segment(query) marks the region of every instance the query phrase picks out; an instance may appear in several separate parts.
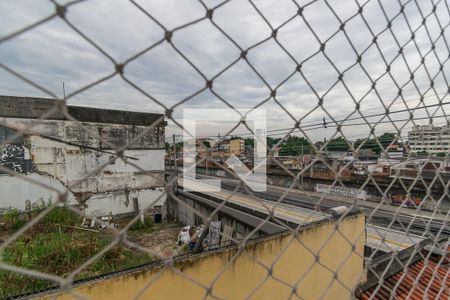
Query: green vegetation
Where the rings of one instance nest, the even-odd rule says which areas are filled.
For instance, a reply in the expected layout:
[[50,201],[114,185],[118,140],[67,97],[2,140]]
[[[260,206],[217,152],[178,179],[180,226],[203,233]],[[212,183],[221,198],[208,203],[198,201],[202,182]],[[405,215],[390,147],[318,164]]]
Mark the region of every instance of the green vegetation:
[[[377,142],[375,139],[360,139],[356,140],[354,144],[354,148],[358,148],[362,143],[361,149],[372,149],[376,154],[380,154],[382,151],[386,150],[391,143],[396,139],[396,135],[393,133],[385,133],[380,136],[377,137],[379,144]],[[383,149],[379,146],[380,143],[383,148]]]
[[[294,136],[290,136],[283,141],[279,144],[280,149],[278,154],[282,156],[292,155],[296,155],[307,154],[311,153],[312,148],[308,140],[302,137]],[[267,137],[267,145],[270,149],[274,146],[279,142],[280,142],[281,138],[277,138]],[[253,138],[248,138],[244,140],[246,145],[254,146],[254,142]]]
[[289,136],[288,138],[281,143],[279,153],[281,156],[294,155],[310,154],[312,150],[312,148],[309,142],[305,138],[301,137],[293,136]]
[[[385,133],[377,137],[379,144],[377,142],[375,138],[363,139],[358,139],[353,143],[347,140],[343,137],[339,137],[324,142],[321,141],[314,144],[319,149],[323,146],[325,142],[327,143],[326,150],[331,151],[350,151],[352,143],[354,148],[358,148],[361,144],[361,149],[371,149],[374,153],[379,154],[383,151],[386,150],[391,143],[396,140],[396,134],[392,133]],[[280,147],[279,154],[282,156],[293,155],[310,154],[315,152],[308,140],[302,137],[294,136],[289,136],[280,143]],[[281,138],[275,138],[267,137],[267,144],[270,148],[281,140]],[[252,137],[245,139],[245,144],[248,145],[253,146],[254,142]]]
[[327,145],[326,148],[329,151],[349,151],[350,149],[349,143],[347,142],[345,138],[341,137],[337,137],[339,138],[336,138],[329,140]]
[[209,141],[202,141],[202,143],[205,147],[206,149],[210,149],[211,147],[211,145]]
[[148,233],[153,231],[153,223],[151,219],[152,218],[146,218],[144,219],[144,223],[143,223],[139,220],[134,223],[130,228],[129,230],[132,231],[146,232]]
[[[80,217],[65,207],[56,207],[37,224],[31,228],[17,240],[6,248],[0,255],[1,262],[32,270],[35,270],[64,277],[68,275],[89,259],[106,247],[113,239],[113,234],[108,230],[97,232],[76,227],[81,223]],[[78,279],[110,272],[142,264],[152,259],[147,255],[120,244],[112,248],[87,268],[82,271],[74,278]],[[35,278],[6,271],[0,271],[0,298],[3,298],[34,291],[53,286],[54,282]],[[9,222],[11,233],[27,221],[21,219],[31,216],[20,216],[16,210],[5,217],[5,223]],[[135,230],[150,230],[151,222],[143,224],[138,221]]]
[[[277,138],[267,137],[266,140],[267,145],[270,149],[271,148],[278,143],[281,139],[282,138]],[[247,138],[243,141],[245,141],[245,145],[248,146],[254,147],[254,138]]]
[[17,230],[23,226],[26,222],[26,221],[21,218],[18,210],[16,209],[12,209],[12,210],[5,212],[3,216],[3,220],[5,224],[6,227],[12,230]]

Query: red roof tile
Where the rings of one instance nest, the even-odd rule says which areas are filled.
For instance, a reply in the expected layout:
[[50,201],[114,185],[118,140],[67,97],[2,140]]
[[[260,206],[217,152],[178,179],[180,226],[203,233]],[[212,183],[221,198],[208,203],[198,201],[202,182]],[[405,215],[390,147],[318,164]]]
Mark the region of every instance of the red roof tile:
[[[446,258],[442,257],[438,261],[430,259],[424,260],[420,260],[408,266],[407,271],[402,271],[392,276],[385,279],[381,287],[376,286],[369,289],[361,294],[360,299],[391,299],[406,299],[450,299],[450,283],[449,260],[449,253]],[[447,251],[450,251],[450,246],[448,246]]]

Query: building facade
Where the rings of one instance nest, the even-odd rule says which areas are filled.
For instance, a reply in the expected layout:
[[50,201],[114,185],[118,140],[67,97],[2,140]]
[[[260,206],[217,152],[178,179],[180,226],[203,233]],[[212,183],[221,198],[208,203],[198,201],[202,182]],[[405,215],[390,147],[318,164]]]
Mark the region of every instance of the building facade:
[[[116,215],[136,212],[149,206],[160,206],[165,204],[164,184],[165,122],[162,115],[72,106],[68,106],[68,113],[79,121],[68,120],[61,112],[57,111],[43,120],[37,120],[40,115],[53,108],[57,101],[50,99],[0,96],[0,166],[6,169],[0,170],[0,211],[11,209],[25,210],[55,201],[59,195],[55,191],[68,192],[68,202],[83,209],[88,216],[99,216]],[[115,150],[124,146],[122,158],[116,159]],[[43,184],[34,184],[30,181]]]
[[230,151],[232,154],[239,155],[245,151],[245,141],[242,139],[234,139],[229,141],[230,149]]
[[410,152],[415,154],[419,153],[434,154],[444,154],[450,150],[450,128],[447,124],[447,126],[438,127],[430,125],[426,125],[424,126],[415,126],[412,130],[408,132],[408,137],[410,148]]

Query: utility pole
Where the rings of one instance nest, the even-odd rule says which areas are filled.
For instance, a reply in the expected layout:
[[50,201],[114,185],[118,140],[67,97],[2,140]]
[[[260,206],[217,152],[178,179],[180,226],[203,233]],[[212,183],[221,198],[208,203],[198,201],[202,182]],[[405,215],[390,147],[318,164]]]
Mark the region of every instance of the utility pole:
[[302,171],[301,176],[301,188],[304,189],[303,184],[304,168],[304,158],[303,156],[304,152],[303,147],[303,143],[302,141],[301,148],[301,164],[302,168],[301,173]]
[[206,165],[206,167],[205,174],[208,175],[208,149],[204,144],[205,150],[205,155],[206,161],[205,159]]
[[173,136],[173,147],[174,163],[174,168],[175,176],[177,176],[177,170],[178,172],[177,168],[178,170],[177,161],[177,156],[176,141],[176,137],[174,133]]

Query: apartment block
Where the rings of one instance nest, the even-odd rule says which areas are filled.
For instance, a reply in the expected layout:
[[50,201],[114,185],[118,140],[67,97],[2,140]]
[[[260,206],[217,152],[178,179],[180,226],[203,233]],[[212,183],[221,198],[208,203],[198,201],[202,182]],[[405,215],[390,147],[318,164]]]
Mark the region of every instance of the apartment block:
[[450,151],[450,129],[449,125],[440,127],[429,125],[423,126],[415,126],[412,130],[408,132],[408,136],[410,147],[411,153],[423,153],[434,154],[445,153]]

